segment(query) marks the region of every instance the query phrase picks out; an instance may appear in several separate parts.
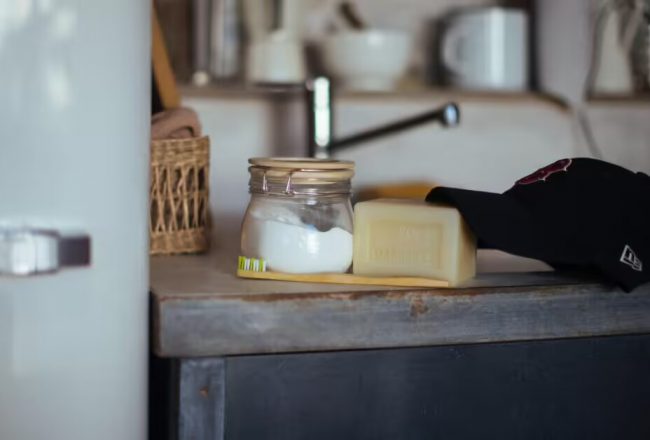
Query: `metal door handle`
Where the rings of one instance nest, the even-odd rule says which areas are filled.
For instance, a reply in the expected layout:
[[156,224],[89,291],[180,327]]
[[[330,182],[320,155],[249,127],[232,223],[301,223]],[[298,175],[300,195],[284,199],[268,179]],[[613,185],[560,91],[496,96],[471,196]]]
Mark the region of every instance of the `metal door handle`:
[[0,227],[0,275],[27,276],[57,272],[64,267],[83,266],[90,265],[91,240],[88,235],[76,233],[64,234],[59,231],[49,229],[27,228],[6,228]]

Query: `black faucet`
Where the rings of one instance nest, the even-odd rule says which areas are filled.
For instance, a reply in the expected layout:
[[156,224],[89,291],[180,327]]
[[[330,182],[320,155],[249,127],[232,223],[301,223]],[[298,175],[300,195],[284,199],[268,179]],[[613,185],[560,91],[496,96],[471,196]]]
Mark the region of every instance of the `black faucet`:
[[308,80],[306,84],[308,115],[308,138],[309,156],[317,158],[329,158],[333,152],[379,137],[400,131],[433,121],[438,121],[445,127],[456,127],[460,121],[460,111],[457,103],[448,103],[439,108],[403,119],[356,134],[344,138],[334,139],[333,132],[332,86],[329,79],[321,76]]

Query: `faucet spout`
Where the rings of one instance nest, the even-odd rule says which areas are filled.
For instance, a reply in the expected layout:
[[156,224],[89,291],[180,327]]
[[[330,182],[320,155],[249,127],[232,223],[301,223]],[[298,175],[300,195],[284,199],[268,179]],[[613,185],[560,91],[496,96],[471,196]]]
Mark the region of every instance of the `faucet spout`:
[[307,82],[308,112],[309,116],[308,125],[308,142],[310,156],[318,158],[328,158],[332,153],[370,140],[418,126],[425,123],[437,121],[441,123],[443,127],[457,127],[460,122],[460,109],[456,103],[450,102],[438,108],[343,138],[333,139],[333,117],[330,80],[324,77],[319,77]]
[[382,126],[343,138],[334,140],[329,145],[329,152],[335,151],[377,138],[404,130],[429,122],[438,121],[445,127],[454,127],[458,125],[460,120],[460,112],[456,103],[448,103],[437,109],[407,118]]

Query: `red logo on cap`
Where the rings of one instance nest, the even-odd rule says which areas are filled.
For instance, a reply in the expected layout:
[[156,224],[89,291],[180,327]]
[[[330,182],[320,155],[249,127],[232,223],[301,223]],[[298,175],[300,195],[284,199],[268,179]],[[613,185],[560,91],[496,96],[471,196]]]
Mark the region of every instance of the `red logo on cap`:
[[572,163],[572,159],[562,159],[536,171],[533,173],[517,181],[516,184],[522,185],[526,185],[542,181],[546,181],[547,178],[556,173],[561,172],[566,172]]

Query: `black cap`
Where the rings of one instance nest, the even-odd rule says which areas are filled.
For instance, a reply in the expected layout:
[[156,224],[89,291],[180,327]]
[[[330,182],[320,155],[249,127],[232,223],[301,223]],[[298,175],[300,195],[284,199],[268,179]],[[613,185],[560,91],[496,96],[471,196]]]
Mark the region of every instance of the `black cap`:
[[514,186],[502,194],[442,187],[434,188],[425,199],[429,202],[443,202],[457,207],[479,240],[479,246],[502,250],[509,253],[544,261],[556,268],[566,267],[595,269],[627,291],[650,280],[650,184],[650,177],[643,173],[636,173],[604,161],[586,158],[561,159],[517,181]]

